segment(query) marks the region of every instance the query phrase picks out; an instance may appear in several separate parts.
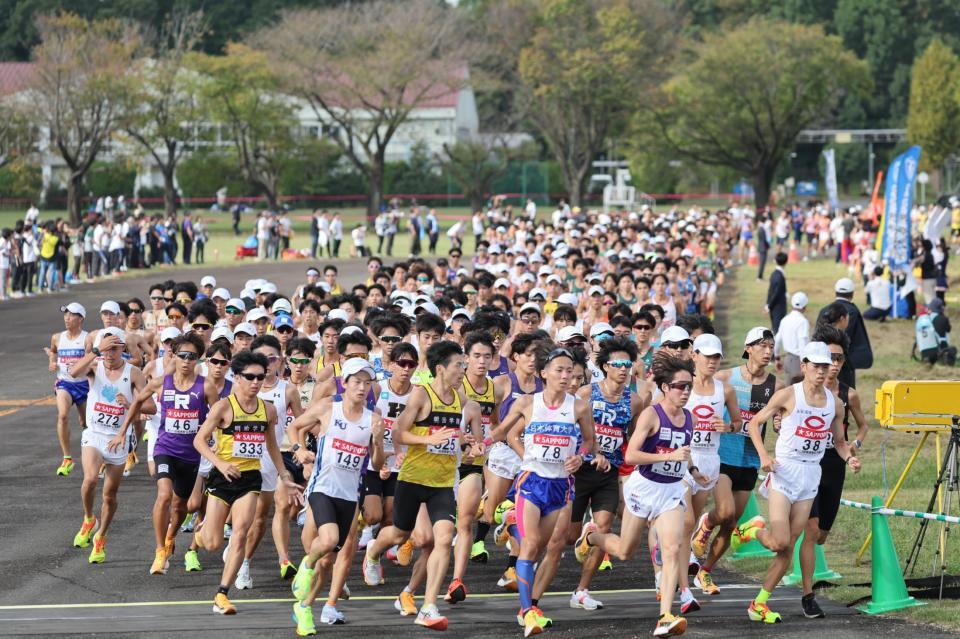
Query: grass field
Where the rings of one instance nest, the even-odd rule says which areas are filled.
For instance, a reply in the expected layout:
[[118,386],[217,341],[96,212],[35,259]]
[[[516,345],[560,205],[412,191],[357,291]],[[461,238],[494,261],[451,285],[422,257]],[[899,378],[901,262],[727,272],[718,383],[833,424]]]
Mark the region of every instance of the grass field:
[[[884,381],[902,379],[957,379],[957,370],[942,367],[930,368],[910,360],[910,349],[914,340],[913,322],[901,321],[867,324],[874,355],[874,364],[870,370],[857,371],[857,387],[871,428],[861,454],[864,469],[857,475],[847,474],[843,494],[846,499],[868,503],[873,495],[887,497],[920,436],[880,429],[873,415],[875,391]],[[825,549],[829,567],[843,575],[840,585],[824,593],[838,601],[849,602],[871,594],[869,589],[849,585],[871,582],[870,553],[868,549],[860,566],[855,563],[856,554],[870,529],[869,512],[841,506],[839,515]],[[742,269],[723,295],[736,302],[727,307],[720,320],[724,341],[731,346],[742,343],[743,335],[753,326],[770,322],[762,310],[766,295],[767,282],[755,282],[754,269]],[[820,309],[834,298],[832,286],[837,278],[847,275],[846,268],[825,260],[787,265],[786,274],[789,292],[804,291],[811,298],[807,315],[813,324]],[[924,511],[931,495],[936,476],[936,454],[932,435],[892,507]],[[960,602],[948,599],[941,604],[932,599],[926,606],[906,609],[895,614],[960,630]],[[919,520],[892,517],[888,520],[902,567],[918,529]],[[913,577],[931,577],[939,525],[931,522]],[[948,545],[948,574],[960,574],[960,547],[955,530]],[[736,568],[760,578],[768,565],[766,559],[748,559],[736,562]],[[948,308],[958,309],[960,296],[955,289],[947,293]],[[864,303],[862,288],[858,286],[855,302],[862,307]],[[958,495],[954,495],[954,516],[960,511]],[[957,322],[958,313],[951,312],[952,321]],[[765,500],[760,499],[761,509],[765,509]]]

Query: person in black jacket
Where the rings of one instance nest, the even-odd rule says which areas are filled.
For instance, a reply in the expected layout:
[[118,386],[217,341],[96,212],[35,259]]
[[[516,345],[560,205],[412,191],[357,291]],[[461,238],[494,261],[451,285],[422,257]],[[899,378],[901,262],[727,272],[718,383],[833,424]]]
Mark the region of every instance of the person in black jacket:
[[765,308],[765,310],[770,316],[774,335],[778,331],[781,320],[785,317],[787,310],[786,300],[787,294],[787,290],[784,267],[787,262],[787,254],[782,252],[778,252],[775,257],[776,267],[770,278]]
[[[838,380],[855,389],[855,369],[871,369],[873,362],[873,353],[863,318],[858,308],[852,301],[854,290],[854,282],[848,278],[840,278],[835,285],[836,303],[842,304],[847,311],[849,318],[845,330],[850,340],[850,347],[844,363],[838,376]],[[817,320],[819,324],[826,308],[821,310]]]

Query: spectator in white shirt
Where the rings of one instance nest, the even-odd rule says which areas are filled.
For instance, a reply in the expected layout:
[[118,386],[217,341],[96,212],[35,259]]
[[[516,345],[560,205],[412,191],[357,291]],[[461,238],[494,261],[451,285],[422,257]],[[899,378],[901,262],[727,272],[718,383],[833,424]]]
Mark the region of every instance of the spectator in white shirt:
[[808,303],[807,295],[802,292],[795,292],[791,298],[792,311],[782,320],[775,336],[774,353],[777,364],[777,371],[784,371],[784,384],[791,385],[803,377],[800,368],[802,351],[810,339],[810,324],[804,313]]
[[870,307],[862,312],[863,319],[884,321],[887,316],[892,305],[889,282],[883,277],[884,269],[882,266],[875,266],[870,279],[866,285],[865,290],[868,297]]

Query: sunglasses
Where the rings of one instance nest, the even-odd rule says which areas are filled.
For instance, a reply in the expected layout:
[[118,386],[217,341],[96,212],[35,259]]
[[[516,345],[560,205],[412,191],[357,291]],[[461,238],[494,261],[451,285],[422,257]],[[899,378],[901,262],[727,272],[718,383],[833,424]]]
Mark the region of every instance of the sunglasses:
[[162,298],[165,302],[170,303],[174,302],[174,298],[170,297],[164,297]]
[[129,310],[131,314],[138,314],[143,312],[143,309],[131,307]]
[[225,311],[227,314],[234,315],[244,315],[245,311],[236,308],[231,306],[228,306]]
[[272,363],[280,360],[281,359],[279,355],[266,355],[268,361]]
[[691,342],[688,340],[684,340],[679,342],[675,342],[665,343],[661,345],[663,349],[664,348],[672,350],[686,350],[691,346]]
[[520,317],[520,321],[525,324],[532,325],[536,325],[540,323],[540,319],[539,315],[534,315],[530,314],[532,315],[528,315]]
[[343,361],[360,358],[361,359],[366,359],[368,355],[365,353],[352,353],[350,354],[346,354],[342,356]]
[[186,361],[193,361],[199,359],[200,354],[195,352],[189,351],[177,351],[176,356],[180,359]]
[[210,358],[206,361],[210,364],[221,366],[228,366],[231,362],[231,360],[215,358]]
[[181,320],[185,317],[181,314],[173,314],[167,313],[168,319],[176,321]]
[[282,334],[292,334],[294,333],[294,329],[290,327],[281,327],[277,329],[276,328],[276,332]]
[[628,369],[632,367],[633,363],[628,359],[624,360],[623,359],[619,360],[611,360],[606,363],[613,367],[617,368]]
[[475,290],[463,290],[462,292],[466,295],[473,295],[477,294],[477,291]]
[[677,390],[681,392],[685,392],[692,389],[692,382],[675,382],[667,384],[669,388],[673,390]]
[[257,381],[263,382],[266,378],[266,373],[257,374],[244,372],[239,374],[239,376],[250,382]]
[[831,356],[831,360],[834,362],[842,362],[846,359],[845,358],[844,354],[832,353]]
[[165,300],[167,299],[162,296],[151,296],[150,299],[152,301],[158,301],[156,302],[163,301],[167,301]]
[[398,343],[402,340],[402,336],[392,335],[384,335],[379,338],[382,342],[390,344]]
[[421,276],[419,276],[416,278],[418,282],[429,282],[429,277]]
[[642,331],[647,331],[652,330],[653,327],[649,325],[645,324],[637,324],[633,326],[634,331],[635,330]]
[[208,323],[200,322],[195,322],[190,325],[193,330],[202,331],[209,330],[212,328],[212,324]]
[[306,365],[311,362],[310,358],[304,358],[288,357],[288,361],[292,364],[297,365]]
[[409,370],[413,370],[418,366],[418,362],[416,360],[408,359],[401,359],[393,362],[398,366],[404,369]]
[[176,301],[181,304],[188,306],[192,304],[192,300],[187,297],[183,297],[185,298],[178,298]]
[[548,364],[553,360],[560,357],[566,357],[572,360],[574,359],[572,353],[568,349],[564,348],[556,348],[549,353],[544,364],[545,367]]

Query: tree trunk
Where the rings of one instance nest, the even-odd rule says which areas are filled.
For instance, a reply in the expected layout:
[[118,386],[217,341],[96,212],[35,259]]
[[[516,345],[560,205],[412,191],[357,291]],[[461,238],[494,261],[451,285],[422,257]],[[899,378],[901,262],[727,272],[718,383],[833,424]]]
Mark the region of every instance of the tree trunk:
[[368,180],[369,184],[368,189],[368,200],[367,213],[368,223],[372,224],[380,212],[380,208],[384,194],[384,160],[382,154],[378,154],[374,159],[367,173]]
[[280,210],[278,193],[275,184],[273,185],[261,184],[264,194],[264,195],[267,200],[268,208],[276,213]]
[[773,179],[773,175],[775,168],[767,167],[760,167],[752,176],[751,180],[755,195],[755,207],[759,209],[766,206],[769,202]]
[[78,173],[72,172],[67,182],[67,204],[71,225],[78,228],[82,222],[82,204],[81,202],[83,175]]
[[173,166],[161,166],[164,182],[164,209],[167,216],[175,215],[176,211],[176,192],[174,184],[174,172],[175,170]]

